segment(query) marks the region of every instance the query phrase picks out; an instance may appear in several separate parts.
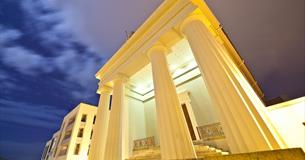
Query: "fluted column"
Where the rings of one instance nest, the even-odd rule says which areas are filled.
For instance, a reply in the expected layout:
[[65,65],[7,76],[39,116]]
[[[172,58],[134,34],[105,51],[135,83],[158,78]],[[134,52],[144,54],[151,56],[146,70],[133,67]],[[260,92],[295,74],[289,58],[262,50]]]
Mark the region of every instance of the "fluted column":
[[283,142],[276,132],[265,114],[264,105],[251,87],[246,79],[231,58],[228,52],[225,48],[211,33],[203,22],[204,22],[203,18],[199,15],[193,15],[186,19],[181,26],[181,30],[185,35],[190,45],[197,63],[205,81],[207,88],[218,113],[231,152],[236,153],[257,151],[264,150],[277,149],[284,146]]
[[89,160],[101,160],[105,159],[103,158],[105,150],[105,146],[107,137],[108,126],[109,118],[109,109],[110,95],[112,90],[110,87],[102,85],[100,87],[98,91],[100,94],[100,98],[98,107],[96,117],[95,123],[93,131],[93,136],[91,142],[89,156]]
[[157,115],[157,119],[158,129],[160,140],[161,155],[162,159],[178,159],[195,158],[196,156],[193,145],[187,126],[181,107],[179,101],[176,91],[168,66],[166,59],[166,55],[168,51],[167,48],[161,45],[156,45],[151,48],[148,52],[148,56],[150,57],[152,68],[155,97]]
[[126,140],[127,129],[125,121],[127,120],[127,110],[125,106],[125,83],[127,79],[125,76],[121,75],[117,75],[117,76],[113,81],[114,84],[113,89],[112,105],[111,108],[109,121],[108,134],[107,138],[106,145],[104,160],[121,160],[127,158],[126,152],[127,154],[128,152],[128,148],[126,148],[127,138]]

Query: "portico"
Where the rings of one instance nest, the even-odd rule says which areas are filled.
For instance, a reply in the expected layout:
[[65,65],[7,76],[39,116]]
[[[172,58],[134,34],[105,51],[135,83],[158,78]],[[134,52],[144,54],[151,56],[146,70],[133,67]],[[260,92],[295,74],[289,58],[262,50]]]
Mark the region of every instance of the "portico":
[[[162,159],[177,159],[198,158],[192,141],[199,140],[200,136],[197,130],[199,126],[215,123],[220,123],[225,137],[224,141],[213,141],[216,145],[222,146],[232,153],[240,153],[287,148],[285,143],[273,126],[265,112],[265,107],[260,98],[261,92],[253,79],[234,50],[207,6],[201,1],[177,0],[165,0],[162,4],[135,33],[114,55],[98,72],[96,76],[100,81],[100,86],[98,91],[101,95],[97,117],[93,136],[89,159],[94,160],[104,159],[109,160],[125,159],[131,157],[134,146],[133,141],[141,138],[154,137],[154,142],[160,149]],[[108,100],[112,91],[112,101]],[[110,102],[111,110],[107,109]]]

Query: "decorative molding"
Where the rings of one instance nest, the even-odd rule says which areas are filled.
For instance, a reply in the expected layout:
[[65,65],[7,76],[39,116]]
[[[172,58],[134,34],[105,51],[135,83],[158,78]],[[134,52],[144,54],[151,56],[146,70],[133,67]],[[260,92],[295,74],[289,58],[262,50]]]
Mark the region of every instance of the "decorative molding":
[[[189,82],[198,78],[201,77],[201,74],[198,75],[191,78],[176,85],[176,87],[178,87]],[[151,96],[153,97],[148,98],[143,101],[144,103],[154,98],[156,96]]]
[[[175,80],[193,71],[196,69],[198,69],[198,66],[195,67],[190,69],[177,76],[172,79]],[[129,89],[130,91],[137,94],[141,96],[144,96],[149,93],[155,90],[153,89],[148,91],[142,94],[130,88]],[[189,79],[184,81],[184,82],[181,83],[183,83],[193,78],[196,77],[195,75],[194,77],[190,77]],[[180,83],[175,86],[178,87],[178,85],[182,84]]]
[[184,91],[180,93],[179,92],[178,96],[181,103],[186,103],[191,102],[191,99],[189,97],[189,91]]
[[99,86],[97,92],[98,94],[105,93],[111,94],[112,90],[112,87],[110,87],[106,85],[99,83]]

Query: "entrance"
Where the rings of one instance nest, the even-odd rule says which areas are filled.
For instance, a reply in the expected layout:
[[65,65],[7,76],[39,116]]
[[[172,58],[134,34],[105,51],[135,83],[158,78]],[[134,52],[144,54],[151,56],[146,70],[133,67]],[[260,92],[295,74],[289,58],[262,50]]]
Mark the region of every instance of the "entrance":
[[185,118],[187,123],[188,129],[190,133],[192,140],[196,140],[196,137],[192,122],[188,111],[187,107],[185,103],[184,103],[181,105],[184,115]]

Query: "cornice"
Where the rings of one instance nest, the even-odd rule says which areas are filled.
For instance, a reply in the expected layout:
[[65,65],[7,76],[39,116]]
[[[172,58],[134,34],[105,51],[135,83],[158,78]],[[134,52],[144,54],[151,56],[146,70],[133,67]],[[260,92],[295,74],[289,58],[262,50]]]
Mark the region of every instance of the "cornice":
[[[138,29],[131,38],[126,41],[123,45],[114,55],[96,74],[96,78],[100,79],[104,84],[112,80],[114,74],[121,72],[125,70],[130,66],[134,70],[129,73],[134,72],[150,62],[148,60],[144,53],[164,34],[172,28],[183,20],[187,15],[193,11],[196,7],[191,1],[187,0],[165,0],[155,11]],[[139,56],[142,61],[138,62],[138,66],[135,65],[135,60],[139,60]],[[144,59],[140,56],[146,57],[146,59]]]

